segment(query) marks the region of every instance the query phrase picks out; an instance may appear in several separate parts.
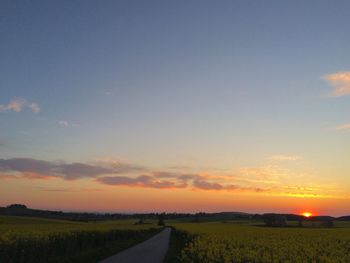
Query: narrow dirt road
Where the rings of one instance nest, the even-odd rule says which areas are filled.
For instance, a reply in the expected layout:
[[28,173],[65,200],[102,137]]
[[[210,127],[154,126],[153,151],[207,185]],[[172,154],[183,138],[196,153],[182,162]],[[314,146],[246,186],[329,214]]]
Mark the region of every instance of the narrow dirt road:
[[119,253],[106,259],[99,262],[100,263],[162,263],[164,259],[166,253],[168,249],[171,230],[170,228],[166,228],[161,232],[157,234],[151,238],[141,243]]

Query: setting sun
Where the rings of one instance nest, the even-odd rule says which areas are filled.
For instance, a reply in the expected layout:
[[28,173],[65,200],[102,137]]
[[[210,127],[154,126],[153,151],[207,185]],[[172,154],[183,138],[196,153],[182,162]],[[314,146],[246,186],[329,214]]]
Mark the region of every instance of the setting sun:
[[312,213],[310,212],[303,212],[302,215],[307,218],[311,217],[312,215]]

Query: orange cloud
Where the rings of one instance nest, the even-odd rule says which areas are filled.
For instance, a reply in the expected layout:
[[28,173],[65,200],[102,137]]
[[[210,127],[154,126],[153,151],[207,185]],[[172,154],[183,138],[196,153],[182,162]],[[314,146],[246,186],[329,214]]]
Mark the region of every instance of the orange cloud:
[[332,93],[329,95],[336,97],[348,95],[350,95],[350,71],[345,71],[343,72],[339,72],[327,75],[323,77],[334,89]]
[[350,124],[344,124],[336,127],[336,130],[341,131],[347,130],[348,132],[350,129]]
[[36,103],[31,103],[24,99],[18,98],[19,99],[14,99],[7,104],[0,104],[0,112],[4,112],[9,111],[19,112],[23,110],[25,108],[29,108],[33,113],[37,113],[40,112],[40,106]]
[[274,155],[269,157],[270,160],[283,161],[296,161],[301,159],[301,157],[297,155]]

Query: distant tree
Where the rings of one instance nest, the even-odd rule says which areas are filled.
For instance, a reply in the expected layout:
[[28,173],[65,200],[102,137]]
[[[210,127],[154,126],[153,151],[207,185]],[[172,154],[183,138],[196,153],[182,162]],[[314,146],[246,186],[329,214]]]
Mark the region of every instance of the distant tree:
[[21,204],[12,204],[6,207],[9,209],[27,209],[27,207],[25,205]]
[[264,222],[266,226],[275,227],[282,227],[287,225],[286,217],[282,215],[274,214],[267,214],[262,218],[264,218]]
[[162,213],[158,215],[158,225],[160,226],[164,226],[165,224],[164,220],[165,218],[165,213]]

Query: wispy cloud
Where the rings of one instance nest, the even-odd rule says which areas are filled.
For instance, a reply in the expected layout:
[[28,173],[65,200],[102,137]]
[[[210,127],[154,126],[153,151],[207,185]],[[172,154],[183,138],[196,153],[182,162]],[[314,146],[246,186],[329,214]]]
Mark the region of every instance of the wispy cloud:
[[266,165],[268,166],[254,167],[247,167],[239,169],[239,173],[240,175],[245,177],[249,180],[255,180],[266,181],[270,183],[275,181],[281,178],[282,177],[288,176],[289,174],[288,170],[282,168],[276,165]]
[[9,103],[5,104],[0,104],[0,112],[12,111],[16,112],[20,112],[24,109],[26,108],[30,109],[33,113],[39,113],[40,111],[40,107],[37,103],[29,102],[27,100],[19,98],[18,98],[10,101]]
[[33,111],[31,112],[38,113],[40,112],[40,108],[38,104],[36,103],[30,103],[29,105],[28,103],[28,107]]
[[350,131],[350,122],[349,124],[345,124],[337,126],[336,129],[336,130],[341,131]]
[[279,161],[296,161],[301,159],[301,157],[297,155],[273,155],[269,157],[270,160]]
[[344,96],[346,95],[350,95],[350,71],[345,71],[343,72],[339,72],[331,74],[326,75],[323,77],[334,89],[331,93],[330,95],[334,97]]
[[76,123],[71,123],[65,120],[61,120],[57,122],[59,123],[58,124],[62,127],[66,127],[64,128],[71,127],[80,127],[80,124]]
[[64,120],[61,120],[57,123],[61,126],[64,127],[68,127],[69,125],[69,123],[68,122]]

